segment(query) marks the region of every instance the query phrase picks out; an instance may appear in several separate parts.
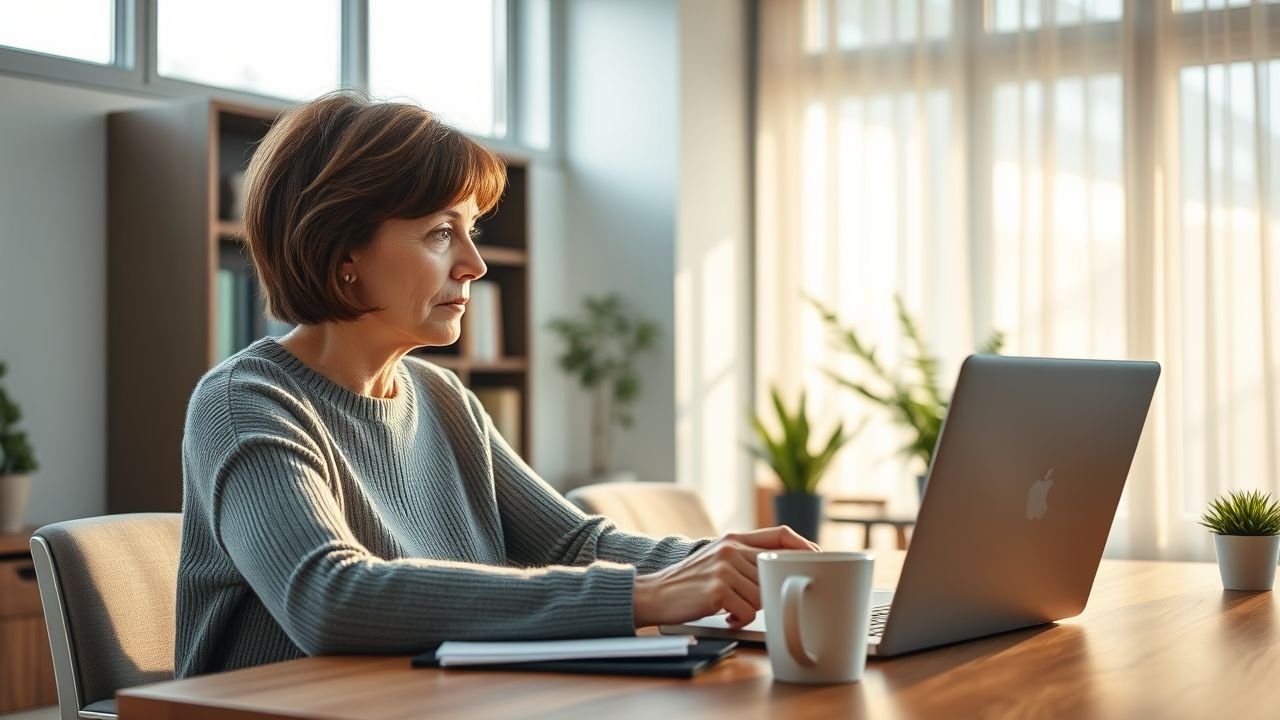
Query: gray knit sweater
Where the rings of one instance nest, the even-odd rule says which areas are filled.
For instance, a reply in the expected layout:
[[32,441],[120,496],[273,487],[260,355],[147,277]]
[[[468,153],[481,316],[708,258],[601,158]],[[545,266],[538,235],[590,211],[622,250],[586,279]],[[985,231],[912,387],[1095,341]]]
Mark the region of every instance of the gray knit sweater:
[[182,677],[316,654],[413,652],[434,641],[623,635],[633,633],[633,579],[681,560],[709,540],[670,537],[659,540],[620,532],[602,517],[588,517],[566,502],[510,449],[475,398],[452,373],[419,359],[407,358],[397,366],[396,396],[390,400],[361,396],[314,372],[273,339],[263,338],[204,376],[190,399],[183,443],[184,484],[183,533],[177,594],[176,675]]

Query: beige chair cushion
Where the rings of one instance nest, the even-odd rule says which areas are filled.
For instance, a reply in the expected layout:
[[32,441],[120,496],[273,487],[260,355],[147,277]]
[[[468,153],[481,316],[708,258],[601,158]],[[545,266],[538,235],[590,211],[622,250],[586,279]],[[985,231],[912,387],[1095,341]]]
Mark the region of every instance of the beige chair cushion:
[[580,487],[569,492],[566,497],[588,513],[608,517],[622,530],[660,537],[671,535],[683,535],[695,538],[719,535],[700,495],[690,489],[669,483],[611,482]]
[[35,533],[48,543],[63,596],[70,637],[83,701],[87,704],[113,699],[115,690],[173,678],[177,571],[181,537],[181,515],[176,513],[107,516],[62,522],[42,527]]

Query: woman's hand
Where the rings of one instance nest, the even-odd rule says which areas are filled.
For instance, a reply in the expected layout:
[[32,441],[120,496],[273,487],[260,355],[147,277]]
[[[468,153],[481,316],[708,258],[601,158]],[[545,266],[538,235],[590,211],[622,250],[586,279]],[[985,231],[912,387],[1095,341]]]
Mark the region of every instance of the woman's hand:
[[743,533],[731,533],[700,549],[684,560],[654,573],[636,577],[634,596],[635,626],[680,623],[711,615],[723,609],[730,613],[729,624],[735,628],[749,625],[762,605],[755,557],[762,551],[772,549],[821,550],[817,545],[805,539],[785,525]]

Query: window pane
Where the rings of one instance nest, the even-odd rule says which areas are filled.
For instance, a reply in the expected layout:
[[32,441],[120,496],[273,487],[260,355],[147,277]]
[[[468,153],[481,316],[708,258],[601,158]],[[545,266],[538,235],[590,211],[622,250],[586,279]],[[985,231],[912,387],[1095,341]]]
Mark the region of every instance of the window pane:
[[916,42],[922,40],[944,40],[951,35],[952,0],[911,0],[905,3],[898,0],[808,0],[805,12],[805,47],[811,52],[826,51],[829,28],[833,17],[836,24],[836,46],[840,49],[854,49]]
[[[1251,5],[1251,0],[1174,0],[1174,11],[1179,12],[1197,12],[1205,10],[1218,10],[1227,7],[1245,7]],[[1259,4],[1274,4],[1280,0],[1259,0]]]
[[111,0],[43,0],[39,3],[28,0],[0,0],[0,45],[103,64],[112,64],[113,58],[115,2]]
[[[1123,16],[1123,0],[1052,0],[1053,25],[1060,27],[1089,23],[1118,21]],[[995,0],[992,4],[988,25],[990,29],[1000,33],[1039,29],[1049,18],[1042,18],[1042,0]]]
[[495,13],[495,3],[484,0],[457,2],[453,0],[369,0],[369,81],[371,94],[384,99],[407,98],[440,115],[444,120],[465,130],[491,136],[501,135],[505,131],[504,110],[497,100],[505,93],[504,68],[495,61],[495,48],[505,48],[505,23]]
[[523,104],[520,109],[520,126],[523,143],[533,147],[546,149],[550,145],[551,129],[551,49],[550,45],[551,27],[550,0],[527,0],[522,7],[522,49],[518,64]]
[[254,0],[158,0],[158,70],[162,76],[285,98],[310,98],[336,88],[340,82],[341,65],[340,0],[273,0],[267,3]]
[[1008,333],[1010,352],[1078,357],[1124,357],[1126,352],[1126,271],[1123,113],[1123,87],[1120,75],[1108,73],[1086,77],[1061,75],[1047,84],[1037,81],[998,84],[993,95],[990,136],[992,155],[992,213],[994,325]]

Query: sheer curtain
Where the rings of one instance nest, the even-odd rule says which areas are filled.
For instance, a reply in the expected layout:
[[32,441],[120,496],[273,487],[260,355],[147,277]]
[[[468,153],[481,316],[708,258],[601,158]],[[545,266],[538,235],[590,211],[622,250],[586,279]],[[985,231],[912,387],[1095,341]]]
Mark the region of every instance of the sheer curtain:
[[896,294],[918,320],[950,383],[961,359],[995,330],[1005,333],[1007,354],[1157,359],[1165,368],[1110,540],[1108,554],[1141,558],[1212,559],[1211,538],[1194,522],[1210,497],[1235,487],[1280,492],[1280,258],[1273,214],[1280,205],[1280,162],[1274,151],[1280,105],[1280,6],[1254,0],[988,0],[767,0],[760,3],[757,181],[756,315],[758,408],[774,384],[792,397],[806,389],[819,429],[868,417],[873,420],[826,480],[826,492],[884,494],[904,512],[915,504],[914,467],[896,452],[905,438],[884,413],[827,380],[826,369],[857,375],[858,366],[834,348],[806,295],[817,297],[873,342],[891,365],[904,349],[892,302]]

